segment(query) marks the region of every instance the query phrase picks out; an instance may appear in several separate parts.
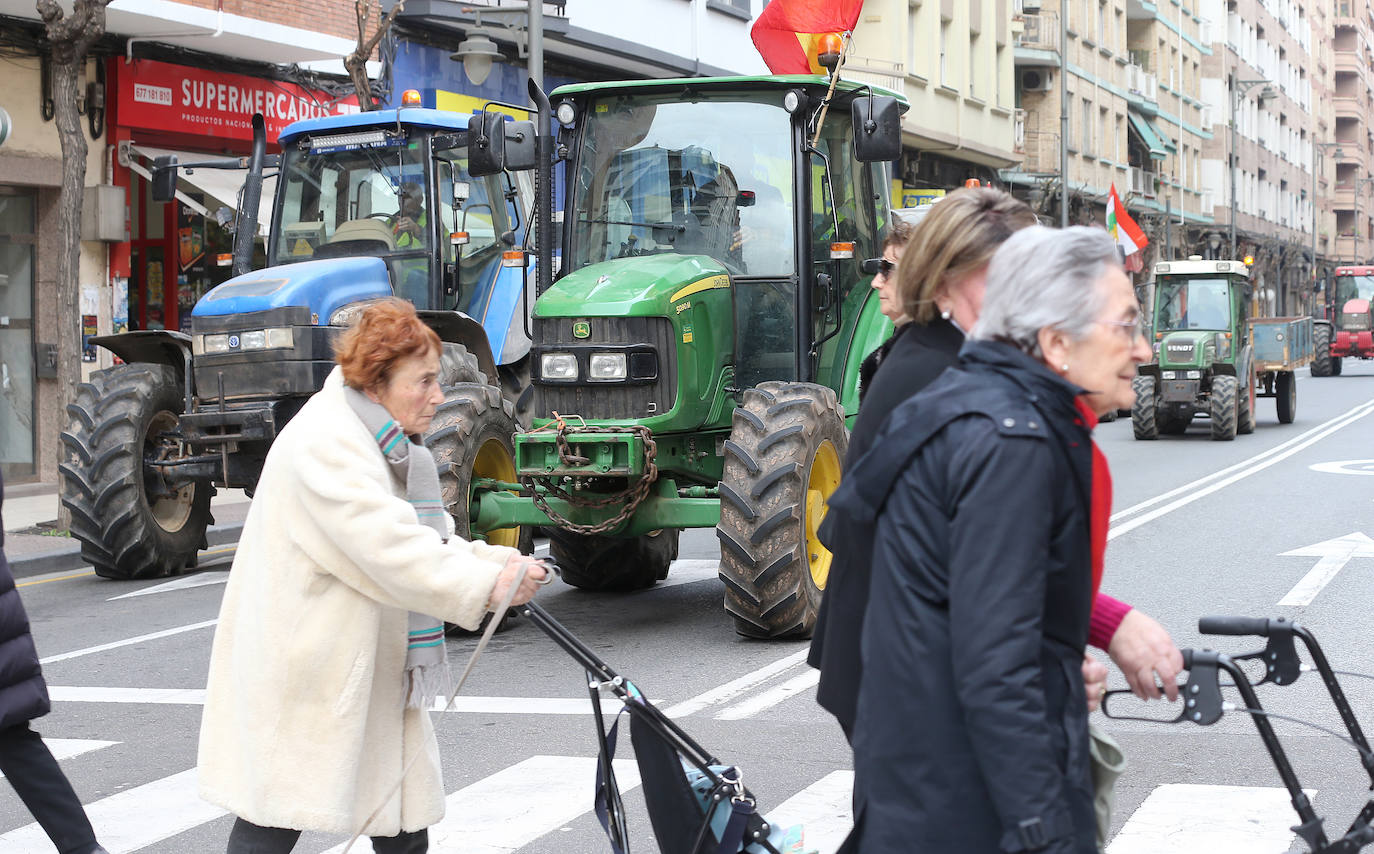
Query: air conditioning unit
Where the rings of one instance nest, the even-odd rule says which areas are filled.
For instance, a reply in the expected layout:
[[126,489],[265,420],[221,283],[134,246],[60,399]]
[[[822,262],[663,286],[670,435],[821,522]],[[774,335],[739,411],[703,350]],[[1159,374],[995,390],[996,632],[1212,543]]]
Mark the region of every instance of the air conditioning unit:
[[1027,67],[1020,70],[1019,77],[1020,87],[1023,92],[1047,92],[1051,90],[1054,76],[1049,68]]
[[1038,14],[1041,10],[1041,0],[1023,0],[1022,5],[1022,12],[1025,14]]

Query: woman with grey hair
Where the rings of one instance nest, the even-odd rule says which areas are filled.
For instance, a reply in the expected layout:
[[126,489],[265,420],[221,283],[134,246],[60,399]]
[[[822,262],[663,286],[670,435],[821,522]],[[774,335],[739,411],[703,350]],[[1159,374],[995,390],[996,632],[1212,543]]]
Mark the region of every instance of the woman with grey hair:
[[831,508],[871,522],[876,530],[870,592],[861,640],[864,664],[855,729],[855,827],[846,848],[869,853],[903,850],[1085,854],[1096,851],[1092,785],[1089,778],[1087,706],[1081,669],[1106,538],[1110,491],[1105,462],[1091,441],[1097,415],[1132,403],[1131,378],[1151,353],[1141,334],[1139,307],[1110,237],[1098,228],[1052,230],[1036,226],[1014,233],[994,256],[979,320],[961,353],[961,364],[894,410],[879,437],[830,500]]

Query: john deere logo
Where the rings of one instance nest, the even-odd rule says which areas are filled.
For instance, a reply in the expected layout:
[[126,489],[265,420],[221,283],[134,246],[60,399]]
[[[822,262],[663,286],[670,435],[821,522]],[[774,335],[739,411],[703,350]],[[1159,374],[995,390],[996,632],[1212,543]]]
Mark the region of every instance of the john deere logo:
[[590,324],[586,321],[574,321],[572,329],[572,333],[575,338],[582,339],[587,339],[590,335]]

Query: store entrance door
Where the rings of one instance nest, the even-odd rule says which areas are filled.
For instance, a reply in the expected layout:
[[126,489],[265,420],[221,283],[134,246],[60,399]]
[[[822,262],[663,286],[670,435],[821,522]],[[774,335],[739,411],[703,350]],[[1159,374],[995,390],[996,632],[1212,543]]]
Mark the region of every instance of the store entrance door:
[[31,479],[35,474],[35,391],[33,318],[36,236],[36,194],[30,190],[0,186],[0,473],[8,480]]

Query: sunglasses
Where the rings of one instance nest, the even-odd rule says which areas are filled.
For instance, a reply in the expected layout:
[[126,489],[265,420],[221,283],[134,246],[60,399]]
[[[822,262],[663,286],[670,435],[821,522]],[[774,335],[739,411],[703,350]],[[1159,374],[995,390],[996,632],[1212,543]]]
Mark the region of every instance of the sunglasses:
[[890,276],[895,269],[896,264],[884,258],[866,259],[862,264],[862,269],[865,274],[874,275]]

